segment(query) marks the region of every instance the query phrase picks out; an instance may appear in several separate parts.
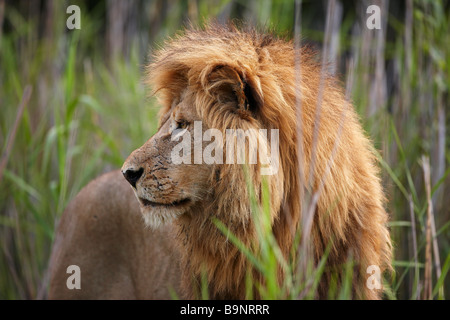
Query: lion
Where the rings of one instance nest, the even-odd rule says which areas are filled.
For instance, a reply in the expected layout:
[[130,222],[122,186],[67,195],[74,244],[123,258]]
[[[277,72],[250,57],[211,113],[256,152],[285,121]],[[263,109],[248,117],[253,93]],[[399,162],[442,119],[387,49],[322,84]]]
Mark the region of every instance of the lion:
[[[377,266],[383,272],[390,269],[391,243],[387,226],[388,216],[384,208],[385,199],[371,142],[364,132],[354,109],[335,78],[328,75],[321,80],[322,69],[314,51],[305,47],[300,49],[301,77],[297,86],[295,68],[296,52],[292,41],[251,29],[210,24],[203,28],[189,28],[166,42],[154,56],[145,78],[161,105],[158,131],[142,146],[131,153],[120,170],[107,174],[90,183],[70,204],[64,213],[58,227],[50,264],[49,297],[53,299],[82,298],[170,299],[174,294],[187,299],[197,298],[202,281],[206,277],[209,299],[244,299],[246,295],[246,277],[250,271],[255,282],[264,283],[264,277],[216,225],[218,220],[248,248],[258,248],[258,239],[250,197],[253,193],[257,203],[261,204],[264,180],[269,191],[270,225],[279,248],[286,260],[290,257],[296,234],[306,227],[301,216],[306,213],[305,194],[318,195],[309,236],[313,262],[318,265],[327,250],[326,267],[316,294],[316,298],[325,298],[336,273],[338,285],[343,278],[344,265],[350,256],[354,262],[352,299],[381,299],[383,290],[366,285],[368,266]],[[199,161],[195,150],[204,151],[213,139],[190,140],[184,146],[193,148],[193,152],[179,149],[181,137],[196,135],[194,124],[202,124],[200,134],[203,138],[210,128],[225,134],[221,138],[215,137],[215,146],[221,146],[223,155],[231,149],[236,155],[241,147],[224,142],[226,130],[234,129],[249,132],[244,140],[246,149],[255,140],[262,148],[256,164],[248,163],[250,150],[244,151],[245,163],[229,162],[222,163]],[[81,290],[69,290],[66,285],[68,265],[79,265],[81,272]],[[279,150],[277,168],[270,174],[263,175],[265,153]],[[265,138],[261,130],[278,130],[277,143]],[[298,129],[296,99],[301,96],[301,136]],[[174,163],[174,150],[181,151],[188,163]],[[319,124],[316,116],[319,103],[320,109]],[[280,270],[279,281],[283,281],[284,273]]]

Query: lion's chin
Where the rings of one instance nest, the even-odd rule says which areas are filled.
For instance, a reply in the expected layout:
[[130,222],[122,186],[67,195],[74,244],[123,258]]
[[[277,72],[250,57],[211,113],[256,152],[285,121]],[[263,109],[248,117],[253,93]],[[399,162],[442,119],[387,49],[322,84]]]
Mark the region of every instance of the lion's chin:
[[143,216],[145,224],[150,227],[155,229],[165,224],[167,224],[183,214],[186,211],[178,208],[170,208],[172,209],[161,207],[163,208],[153,208],[141,205],[141,212]]
[[167,204],[152,202],[148,200],[138,197],[140,204],[141,211],[146,225],[152,228],[157,228],[162,225],[169,223],[178,217],[185,213],[191,202],[189,199],[184,199]]
[[165,224],[169,223],[178,217],[185,213],[192,204],[191,200],[187,198],[178,200],[168,203],[154,202],[140,196],[134,187],[133,190],[136,197],[139,202],[141,212],[144,219],[145,225],[155,229]]

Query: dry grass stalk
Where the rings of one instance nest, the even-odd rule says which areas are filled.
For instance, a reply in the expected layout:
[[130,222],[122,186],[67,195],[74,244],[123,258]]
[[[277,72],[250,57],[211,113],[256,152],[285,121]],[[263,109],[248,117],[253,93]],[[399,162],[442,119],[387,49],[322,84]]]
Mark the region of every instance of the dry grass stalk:
[[419,292],[418,287],[419,279],[418,260],[417,239],[416,227],[414,211],[414,206],[411,194],[409,196],[410,214],[411,222],[412,236],[413,252],[415,264],[415,274],[416,292],[415,299],[417,300],[419,297],[417,293]]
[[426,239],[425,262],[425,274],[423,295],[422,296],[424,300],[429,300],[432,296],[432,233],[431,229],[432,213],[431,190],[430,177],[430,169],[429,158],[425,156],[422,156],[422,165],[424,173],[424,177],[426,192],[428,206],[427,209],[426,232]]

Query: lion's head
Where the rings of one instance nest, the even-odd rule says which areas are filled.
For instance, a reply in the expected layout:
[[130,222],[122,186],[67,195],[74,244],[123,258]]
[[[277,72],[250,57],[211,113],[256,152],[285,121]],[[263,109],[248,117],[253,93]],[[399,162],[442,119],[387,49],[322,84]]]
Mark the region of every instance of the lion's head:
[[[205,211],[226,220],[238,220],[246,225],[250,221],[246,179],[252,183],[258,198],[261,190],[261,177],[265,175],[271,188],[271,205],[279,208],[283,195],[283,174],[279,158],[279,127],[282,116],[279,109],[269,110],[270,97],[263,94],[264,81],[258,75],[259,69],[264,62],[264,46],[273,46],[276,41],[271,37],[237,33],[220,29],[231,37],[225,41],[216,41],[212,30],[196,33],[188,33],[176,41],[170,42],[155,57],[155,61],[149,68],[148,78],[162,105],[158,132],[141,147],[131,154],[122,167],[122,172],[133,188],[140,203],[145,220],[148,225],[155,226],[186,214],[190,215]],[[243,41],[245,37],[254,37],[260,44],[254,44],[262,50],[258,52],[249,47],[236,48],[236,44]],[[244,171],[243,164],[248,165],[248,171]],[[274,220],[278,210],[274,210]],[[227,55],[234,49],[234,54]]]

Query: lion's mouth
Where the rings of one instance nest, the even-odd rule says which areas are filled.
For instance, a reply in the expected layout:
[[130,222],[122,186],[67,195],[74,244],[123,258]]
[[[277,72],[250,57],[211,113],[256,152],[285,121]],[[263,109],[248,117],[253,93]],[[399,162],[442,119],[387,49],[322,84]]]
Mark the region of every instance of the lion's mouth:
[[142,198],[139,198],[141,202],[144,206],[153,207],[178,207],[183,206],[189,203],[191,201],[188,198],[175,201],[168,203],[162,203],[150,201],[146,199]]

